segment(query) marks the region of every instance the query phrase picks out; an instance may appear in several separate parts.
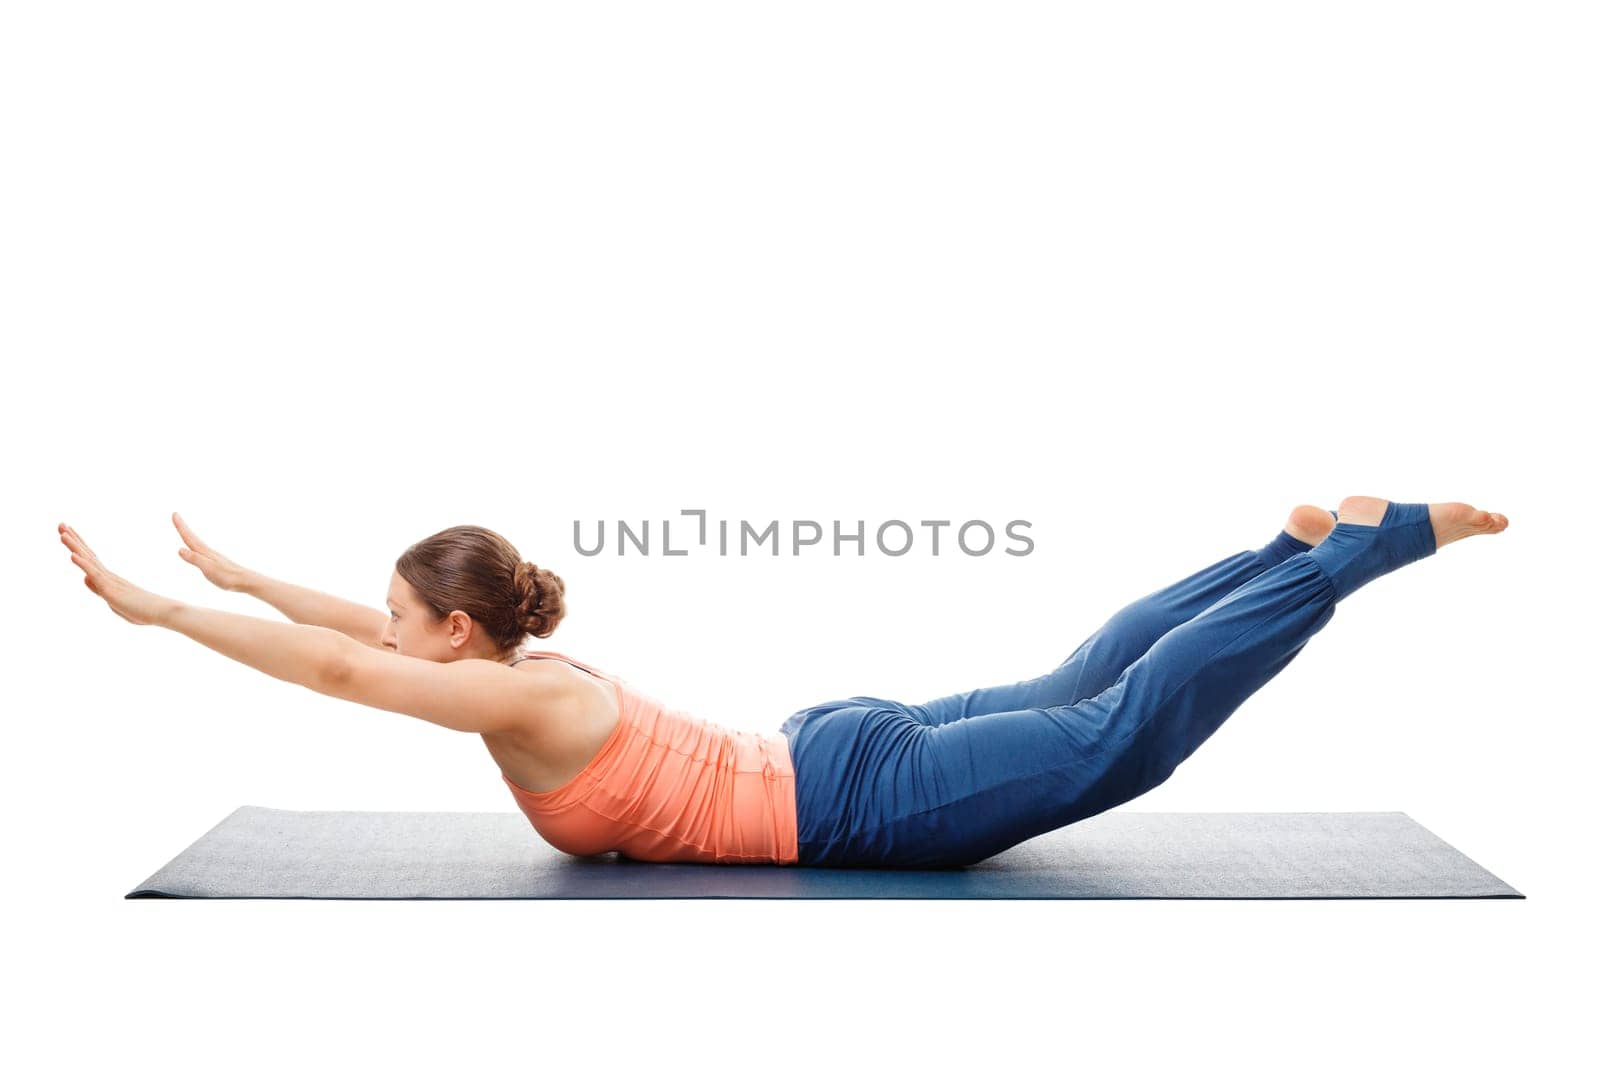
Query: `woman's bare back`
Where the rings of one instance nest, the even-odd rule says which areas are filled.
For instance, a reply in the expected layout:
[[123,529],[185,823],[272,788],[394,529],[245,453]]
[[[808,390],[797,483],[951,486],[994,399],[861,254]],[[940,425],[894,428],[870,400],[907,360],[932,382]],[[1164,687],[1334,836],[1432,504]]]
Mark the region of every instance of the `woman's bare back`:
[[479,734],[507,780],[529,792],[541,793],[555,790],[571,781],[594,757],[617,727],[621,715],[617,690],[610,681],[595,676],[560,659],[528,659],[512,665],[511,669],[530,672],[539,671],[570,684],[570,701],[557,701],[548,707],[528,708],[525,724],[513,730]]

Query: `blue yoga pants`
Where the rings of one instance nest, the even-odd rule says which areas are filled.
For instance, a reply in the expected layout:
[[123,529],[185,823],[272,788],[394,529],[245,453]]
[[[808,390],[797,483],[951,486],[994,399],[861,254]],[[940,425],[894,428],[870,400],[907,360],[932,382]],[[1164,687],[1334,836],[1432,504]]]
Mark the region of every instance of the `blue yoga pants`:
[[799,864],[812,866],[951,867],[976,863],[1030,838],[1120,805],[1160,784],[1250,696],[1278,674],[1332,617],[1334,605],[1367,580],[1434,551],[1424,505],[1392,505],[1383,525],[1411,524],[1400,530],[1341,525],[1315,550],[1283,532],[1261,549],[1238,552],[1126,606],[1050,672],[1028,680],[964,692],[917,705],[864,695],[803,708],[783,724],[795,766]]

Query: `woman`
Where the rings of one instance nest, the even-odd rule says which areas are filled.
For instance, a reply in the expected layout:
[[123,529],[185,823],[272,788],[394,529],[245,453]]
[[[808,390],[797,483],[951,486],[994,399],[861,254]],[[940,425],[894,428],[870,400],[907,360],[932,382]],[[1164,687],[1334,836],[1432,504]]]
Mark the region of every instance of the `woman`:
[[1026,681],[964,692],[917,706],[863,695],[796,711],[774,735],[732,730],[671,709],[616,677],[558,653],[522,651],[524,636],[548,637],[565,613],[562,579],[523,560],[507,541],[482,527],[456,526],[409,547],[396,561],[386,614],[251,572],[209,548],[174,514],[184,557],[220,588],[253,593],[295,621],[288,624],[194,606],[150,593],[108,571],[71,527],[58,528],[89,588],[131,623],[162,625],[268,674],[333,696],[481,734],[515,800],[548,843],[577,856],[611,851],[648,861],[945,868],[975,863],[1035,836],[1114,807],[1161,784],[1243,701],[1283,669],[1355,589],[1464,537],[1503,532],[1508,519],[1461,503],[1408,504],[1352,495],[1333,513],[1301,505],[1272,543],[1231,556],[1126,606],[1052,671]]

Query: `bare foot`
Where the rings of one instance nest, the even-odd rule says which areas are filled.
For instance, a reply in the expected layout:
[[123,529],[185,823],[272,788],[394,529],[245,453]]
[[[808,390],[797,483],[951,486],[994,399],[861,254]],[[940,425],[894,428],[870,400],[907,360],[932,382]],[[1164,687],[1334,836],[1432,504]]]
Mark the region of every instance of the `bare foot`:
[[1327,509],[1306,505],[1294,507],[1285,524],[1284,529],[1290,536],[1313,546],[1320,544],[1335,527],[1335,519]]
[[[1460,502],[1430,503],[1428,508],[1437,547],[1474,535],[1500,533],[1508,527],[1508,520],[1503,514],[1488,512]],[[1366,496],[1350,496],[1341,501],[1338,511],[1339,521],[1356,525],[1376,526],[1380,524],[1390,502],[1382,498]]]

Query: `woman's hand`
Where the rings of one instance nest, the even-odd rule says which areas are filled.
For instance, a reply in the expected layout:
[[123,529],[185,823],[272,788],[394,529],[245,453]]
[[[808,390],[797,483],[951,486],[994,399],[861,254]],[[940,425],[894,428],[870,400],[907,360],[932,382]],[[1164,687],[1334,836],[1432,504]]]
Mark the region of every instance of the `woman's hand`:
[[115,613],[136,625],[148,625],[161,622],[172,608],[179,606],[179,602],[150,592],[109,571],[75,531],[62,522],[58,527],[62,542],[72,551],[71,560],[85,572],[85,583],[91,591],[102,597]]
[[171,518],[187,547],[177,550],[180,557],[198,568],[207,579],[223,590],[237,592],[243,590],[247,579],[252,572],[234,562],[208,546],[190,529],[175,511]]

